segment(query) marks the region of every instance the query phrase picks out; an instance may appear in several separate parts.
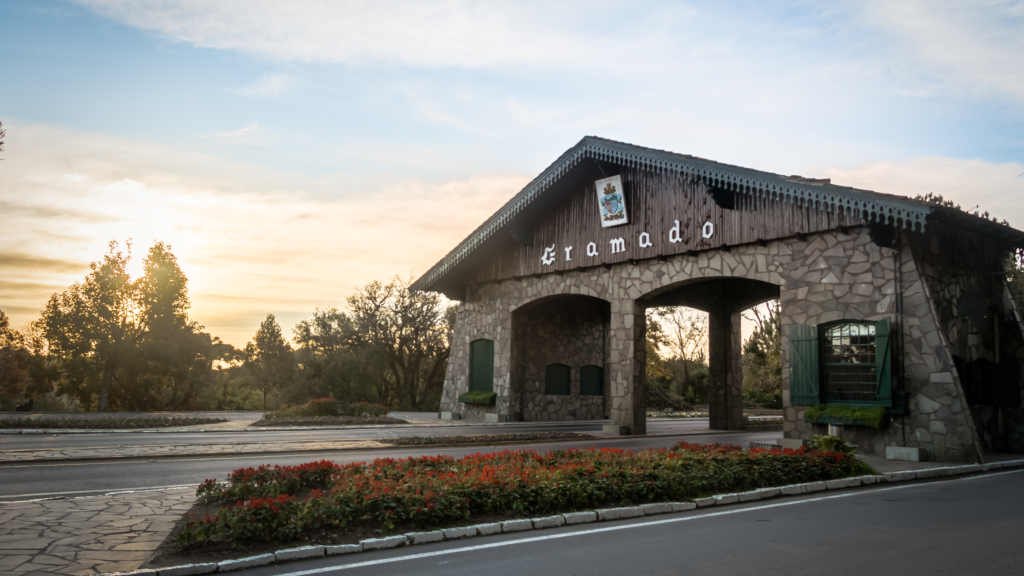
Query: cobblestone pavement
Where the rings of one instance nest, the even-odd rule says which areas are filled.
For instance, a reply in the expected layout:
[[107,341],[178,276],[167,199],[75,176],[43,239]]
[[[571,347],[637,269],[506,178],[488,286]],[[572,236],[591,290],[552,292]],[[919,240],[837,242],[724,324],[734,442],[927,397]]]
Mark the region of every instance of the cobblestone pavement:
[[291,441],[213,444],[140,445],[108,447],[73,447],[66,448],[10,450],[0,451],[0,462],[39,462],[59,460],[77,460],[182,456],[294,452],[340,450],[356,450],[390,448],[391,445],[375,440],[350,440],[322,441]]
[[113,494],[92,497],[0,503],[0,573],[22,576],[41,574],[62,574],[87,575],[132,570],[142,565],[169,534],[177,518],[191,507],[195,497],[193,488]]

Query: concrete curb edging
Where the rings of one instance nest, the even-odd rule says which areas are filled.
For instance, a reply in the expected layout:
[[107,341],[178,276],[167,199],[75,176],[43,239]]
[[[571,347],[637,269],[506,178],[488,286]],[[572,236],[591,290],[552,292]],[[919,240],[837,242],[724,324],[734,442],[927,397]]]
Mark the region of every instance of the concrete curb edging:
[[829,490],[838,490],[872,484],[903,482],[1024,467],[1024,459],[992,463],[950,466],[888,473],[759,489],[743,493],[717,495],[688,502],[655,503],[631,507],[608,508],[529,519],[522,519],[426,532],[417,532],[365,540],[353,545],[311,546],[285,549],[255,556],[212,563],[201,563],[154,569],[142,569],[126,572],[111,573],[100,576],[189,576],[225,572],[295,560],[394,548],[502,533],[508,533],[602,521],[607,521],[686,511],[707,507]]

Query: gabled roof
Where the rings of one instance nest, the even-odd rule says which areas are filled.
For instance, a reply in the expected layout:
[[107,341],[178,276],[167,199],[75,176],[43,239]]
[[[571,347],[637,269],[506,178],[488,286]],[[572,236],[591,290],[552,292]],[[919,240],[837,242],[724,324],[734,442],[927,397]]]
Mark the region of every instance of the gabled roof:
[[970,214],[899,196],[831,184],[829,180],[819,180],[793,176],[785,176],[721,163],[688,155],[653,149],[587,135],[572,148],[568,150],[412,285],[412,289],[427,290],[486,241],[508,226],[515,217],[540,198],[574,167],[587,158],[650,171],[684,176],[717,188],[804,205],[813,205],[825,211],[844,210],[854,212],[865,220],[924,232],[929,216],[963,227],[1001,237],[1013,246],[1024,247],[1024,233]]

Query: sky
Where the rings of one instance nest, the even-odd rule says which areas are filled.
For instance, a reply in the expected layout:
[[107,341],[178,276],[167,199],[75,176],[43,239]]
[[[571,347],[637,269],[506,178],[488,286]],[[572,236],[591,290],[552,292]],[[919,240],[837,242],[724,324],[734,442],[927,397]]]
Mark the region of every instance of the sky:
[[136,274],[153,242],[167,242],[189,278],[192,318],[229,343],[244,346],[268,312],[276,315],[285,333],[317,308],[344,307],[346,297],[373,279],[418,277],[543,169],[587,134],[783,174],[832,179],[833,183],[910,196],[932,192],[1024,227],[1024,1],[692,2],[533,2],[266,0],[41,0],[0,2],[0,119],[8,130],[0,167],[0,306],[18,327],[38,317],[49,296],[84,278],[112,240],[132,243]]

